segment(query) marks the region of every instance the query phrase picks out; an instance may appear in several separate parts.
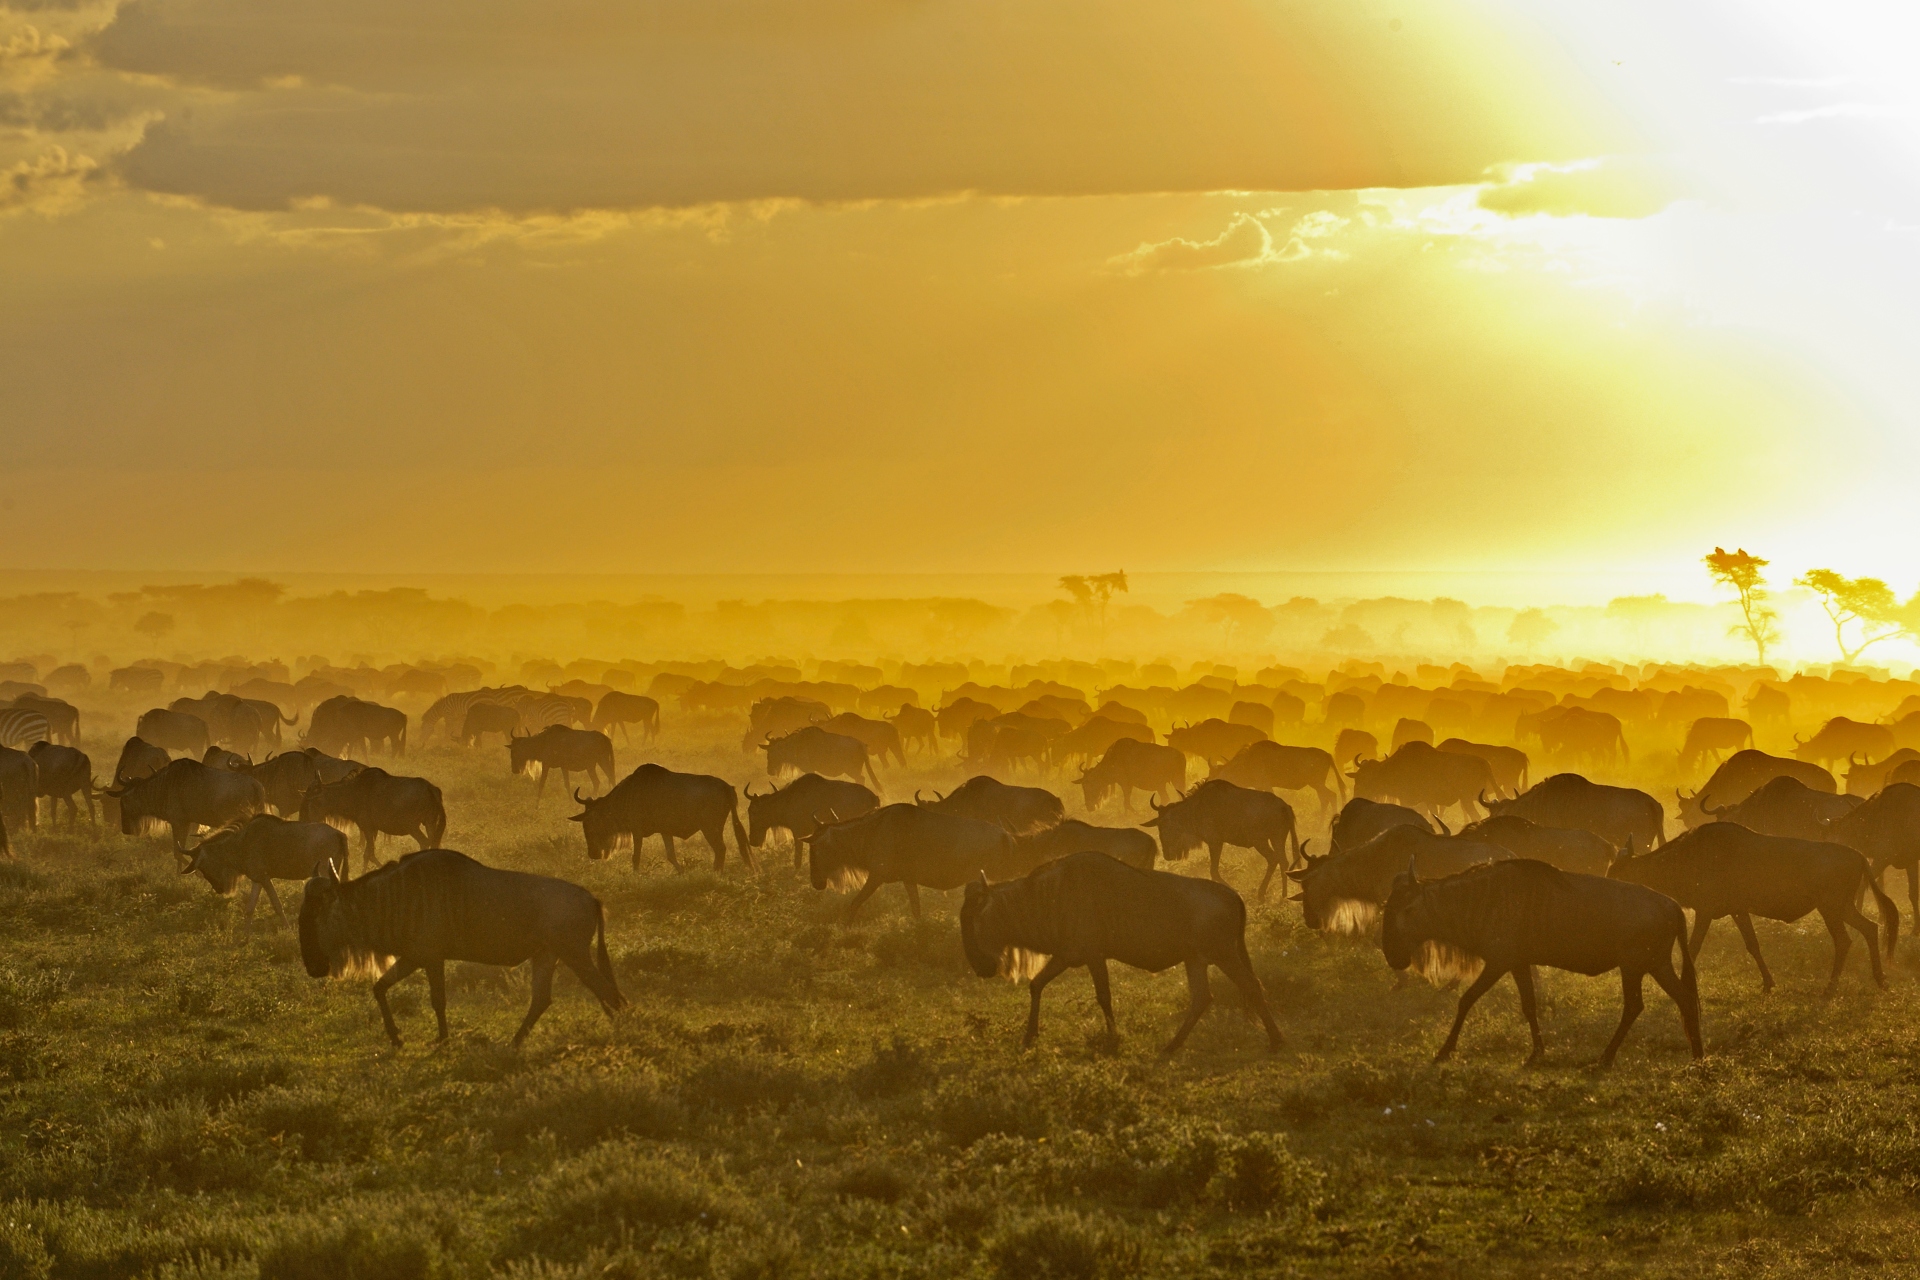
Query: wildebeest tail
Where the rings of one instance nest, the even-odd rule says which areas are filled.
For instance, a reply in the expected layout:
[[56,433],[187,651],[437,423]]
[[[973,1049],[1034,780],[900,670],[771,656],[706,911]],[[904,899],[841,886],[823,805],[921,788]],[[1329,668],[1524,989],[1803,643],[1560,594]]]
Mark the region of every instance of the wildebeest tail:
[[446,811],[437,788],[434,794],[435,808],[428,824],[428,834],[431,838],[429,847],[436,848],[441,847],[447,823]]
[[738,814],[736,801],[729,811],[729,817],[738,849],[743,859],[751,870],[757,870],[757,864],[745,830]]
[[1679,947],[1682,959],[1680,974],[1681,988],[1690,1008],[1692,1020],[1696,1028],[1699,1022],[1700,1006],[1695,962],[1689,942],[1687,922],[1684,912],[1676,911],[1678,921],[1674,941]]
[[596,937],[595,966],[614,993],[615,1002],[608,1007],[614,1009],[627,1007],[628,1001],[619,990],[607,950],[605,939],[604,908],[596,901]]
[[863,760],[865,770],[877,795],[883,790],[873,765],[870,753]]
[[404,756],[406,751],[408,727],[404,721],[400,726],[395,753],[398,756]]
[[1866,886],[1875,898],[1884,939],[1885,954],[1889,959],[1893,957],[1896,948],[1900,917],[1896,905],[1869,873],[1864,878]]

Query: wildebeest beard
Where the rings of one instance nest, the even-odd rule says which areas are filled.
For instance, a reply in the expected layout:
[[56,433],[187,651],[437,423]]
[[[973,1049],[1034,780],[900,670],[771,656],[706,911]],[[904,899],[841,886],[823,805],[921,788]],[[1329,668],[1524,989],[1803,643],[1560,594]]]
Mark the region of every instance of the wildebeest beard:
[[300,920],[301,945],[303,953],[313,949],[325,957],[330,977],[378,979],[394,963],[394,956],[377,954],[356,942],[351,908],[336,899],[317,911],[302,910]]
[[856,891],[865,886],[869,874],[866,869],[847,864],[843,864],[826,875],[827,886],[834,891],[843,893]]
[[1452,944],[1429,939],[1421,943],[1408,967],[1437,987],[1451,987],[1463,981],[1470,983],[1478,978],[1484,968],[1484,960]]
[[1381,908],[1379,904],[1364,899],[1342,898],[1334,901],[1327,914],[1326,932],[1356,934],[1367,931],[1380,918]]

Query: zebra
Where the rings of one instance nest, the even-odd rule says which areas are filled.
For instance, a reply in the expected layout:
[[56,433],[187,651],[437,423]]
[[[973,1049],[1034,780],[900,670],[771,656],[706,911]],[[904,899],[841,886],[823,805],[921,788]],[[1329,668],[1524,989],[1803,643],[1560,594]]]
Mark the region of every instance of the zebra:
[[0,747],[10,747],[23,751],[35,742],[52,740],[48,718],[39,711],[30,708],[4,707],[0,709]]
[[542,694],[528,693],[514,700],[512,704],[519,713],[523,730],[535,734],[550,726],[558,725],[565,727],[591,723],[592,713],[591,703],[586,700],[549,693]]
[[48,741],[73,746],[78,744],[80,711],[63,699],[24,694],[13,700],[9,708],[39,712],[46,718],[48,725]]
[[502,688],[484,688],[448,694],[435,701],[422,716],[421,743],[425,743],[436,724],[442,725],[450,739],[457,735],[465,723],[468,709],[476,703],[516,706],[518,697],[525,695],[534,696],[521,685]]

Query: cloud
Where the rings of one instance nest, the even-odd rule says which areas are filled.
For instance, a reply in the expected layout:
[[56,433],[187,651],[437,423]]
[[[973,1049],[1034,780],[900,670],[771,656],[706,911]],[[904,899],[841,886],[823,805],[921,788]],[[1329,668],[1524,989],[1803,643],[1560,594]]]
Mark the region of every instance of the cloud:
[[1828,119],[1876,119],[1903,114],[1896,108],[1888,105],[1859,102],[1842,102],[1806,109],[1782,111],[1759,116],[1754,121],[1759,124],[1793,125]]
[[1510,166],[1496,170],[1496,181],[1480,187],[1477,207],[1509,216],[1545,215],[1563,217],[1642,218],[1661,211],[1681,195],[1676,175],[1661,166],[1643,161],[1601,157],[1563,165],[1533,164]]
[[1258,218],[1244,212],[1236,214],[1225,229],[1211,240],[1197,241],[1179,237],[1156,243],[1143,243],[1133,250],[1109,260],[1109,266],[1127,274],[1137,275],[1165,271],[1184,271],[1251,266],[1274,258],[1273,236]]
[[0,171],[0,214],[30,211],[52,214],[62,212],[78,204],[89,187],[102,179],[103,173],[98,161],[84,155],[70,154],[63,148],[56,147],[33,159],[19,162]]

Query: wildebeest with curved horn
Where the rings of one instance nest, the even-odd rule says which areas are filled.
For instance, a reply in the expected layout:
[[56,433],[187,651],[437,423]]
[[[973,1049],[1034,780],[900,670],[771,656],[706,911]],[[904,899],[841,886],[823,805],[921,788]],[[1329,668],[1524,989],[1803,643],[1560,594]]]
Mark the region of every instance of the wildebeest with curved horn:
[[1831,768],[1835,762],[1859,755],[1870,761],[1891,754],[1897,746],[1892,728],[1884,725],[1860,722],[1844,716],[1831,718],[1811,739],[1802,739],[1796,734],[1794,757],[1803,762],[1818,763]]
[[1054,825],[1064,818],[1065,810],[1058,797],[1046,789],[1006,784],[988,775],[976,775],[944,795],[937,792],[933,801],[922,801],[916,792],[915,803],[928,810],[966,817],[994,824],[1017,836]]
[[218,894],[229,895],[241,876],[246,876],[253,886],[244,908],[244,930],[249,937],[257,904],[263,891],[282,925],[290,923],[273,888],[273,879],[306,881],[329,863],[342,875],[349,872],[350,846],[344,833],[328,824],[291,821],[264,814],[211,833],[190,850],[190,860],[180,874],[200,873]]
[[178,759],[148,777],[132,780],[105,793],[119,801],[122,834],[131,836],[162,825],[168,828],[176,854],[185,857],[185,840],[202,826],[215,829],[250,818],[266,809],[265,793],[259,782],[245,774],[207,767],[194,759]]
[[1053,826],[1016,837],[1017,851],[1036,866],[1079,852],[1098,852],[1141,870],[1152,870],[1159,851],[1157,843],[1151,834],[1137,827],[1104,827],[1069,818]]
[[724,868],[726,849],[724,834],[730,821],[738,851],[750,870],[758,869],[752,848],[738,815],[738,796],[732,784],[714,776],[675,772],[652,762],[642,764],[602,797],[588,798],[575,791],[574,798],[584,810],[568,820],[581,823],[590,859],[605,860],[619,847],[632,848],[634,870],[638,871],[645,837],[659,834],[664,842],[665,856],[676,872],[682,870],[673,842],[701,833],[712,850],[716,873]]
[[763,847],[773,829],[785,829],[794,843],[794,867],[800,867],[806,844],[822,824],[820,815],[829,815],[829,820],[840,821],[862,816],[875,810],[880,803],[874,792],[861,783],[823,777],[816,773],[807,773],[785,786],[763,795],[755,795],[750,786],[746,789],[748,841],[756,849]]
[[881,786],[865,744],[856,738],[828,731],[816,725],[809,725],[782,736],[765,741],[761,745],[767,756],[767,773],[776,778],[787,772],[799,773],[814,772],[828,777],[841,776],[855,781],[870,780],[877,793]]
[[982,876],[968,883],[961,911],[962,946],[973,970],[986,979],[1001,973],[1030,977],[1030,1011],[1023,1043],[1030,1047],[1038,1037],[1041,994],[1050,981],[1072,967],[1088,966],[1109,1036],[1118,1035],[1110,997],[1109,960],[1155,973],[1185,963],[1191,997],[1185,1017],[1164,1052],[1178,1051],[1211,1003],[1208,965],[1218,965],[1264,1024],[1271,1052],[1283,1041],[1245,946],[1246,909],[1239,895],[1224,885],[1169,873],[1132,868],[1098,852],[1082,852],[1054,861],[1015,881],[993,886]]
[[1460,838],[1477,840],[1498,845],[1517,857],[1544,862],[1564,871],[1580,874],[1604,876],[1616,851],[1603,837],[1583,829],[1544,826],[1516,814],[1504,814],[1469,824],[1457,833]]
[[611,690],[602,695],[594,711],[591,728],[605,732],[617,725],[626,741],[631,741],[628,725],[639,724],[647,743],[657,740],[660,728],[660,707],[658,701],[648,696],[617,690]]
[[1579,774],[1564,773],[1551,776],[1514,799],[1500,800],[1483,795],[1479,800],[1491,817],[1512,813],[1544,826],[1585,829],[1601,836],[1617,849],[1631,840],[1650,847],[1665,842],[1665,811],[1655,798],[1636,789],[1594,783]]
[[1745,720],[1723,717],[1700,717],[1689,724],[1678,758],[1678,767],[1683,774],[1690,774],[1706,756],[1724,752],[1729,753],[1753,747],[1753,730]]
[[551,724],[537,734],[513,736],[508,743],[511,773],[518,777],[537,769],[536,807],[543,793],[547,774],[556,770],[562,773],[564,786],[571,788],[571,773],[588,772],[590,785],[612,786],[616,776],[613,744],[606,733]]
[[1795,778],[1785,775],[1772,779],[1736,805],[1718,808],[1703,803],[1702,808],[1716,821],[1733,822],[1763,834],[1815,841],[1830,839],[1827,828],[1864,802],[1860,796],[1834,794],[1809,788]]
[[920,916],[919,887],[945,891],[957,888],[983,872],[992,880],[1012,879],[1033,869],[1033,864],[1021,856],[1010,833],[999,825],[915,804],[895,803],[856,819],[822,824],[812,838],[809,851],[810,882],[816,890],[858,888],[848,904],[846,919],[851,921],[865,902],[884,884],[902,884],[915,919]]
[[841,712],[820,723],[820,729],[857,739],[866,747],[870,760],[885,762],[890,755],[901,768],[905,763],[900,733],[892,723],[862,716],[854,712]]
[[1158,826],[1164,855],[1176,861],[1204,844],[1209,850],[1211,879],[1221,881],[1219,866],[1224,845],[1250,848],[1261,855],[1268,865],[1257,894],[1262,901],[1276,872],[1289,866],[1302,851],[1294,814],[1287,802],[1270,792],[1251,790],[1217,778],[1203,782],[1182,798],[1164,807],[1149,799],[1156,816],[1142,825]]
[[921,749],[932,755],[939,755],[939,737],[936,717],[930,710],[910,704],[902,704],[896,712],[887,715],[883,718],[893,726],[904,748]]
[[[1469,1009],[1505,974],[1512,973],[1533,1040],[1528,1065],[1539,1062],[1545,1049],[1538,1021],[1533,967],[1545,966],[1593,976],[1618,968],[1623,980],[1623,1018],[1601,1056],[1600,1066],[1609,1066],[1643,1007],[1643,979],[1649,973],[1677,1005],[1693,1058],[1704,1057],[1696,971],[1687,943],[1685,915],[1673,900],[1653,890],[1600,877],[1568,873],[1529,858],[1485,864],[1439,880],[1420,882],[1411,865],[1395,880],[1383,911],[1382,952],[1393,969],[1419,968],[1435,981],[1450,980],[1478,970],[1460,997],[1452,1026],[1434,1061],[1451,1058]],[[1681,970],[1674,972],[1671,952],[1677,943],[1681,950]]]
[[1156,796],[1163,803],[1184,790],[1188,765],[1187,754],[1177,747],[1123,737],[1111,743],[1099,761],[1083,770],[1077,781],[1082,788],[1084,805],[1090,810],[1096,809],[1116,790],[1121,794],[1123,814],[1130,811],[1132,790],[1138,789]]
[[1254,743],[1267,740],[1268,735],[1253,725],[1232,723],[1218,718],[1209,718],[1196,724],[1171,728],[1166,735],[1166,744],[1191,755],[1200,757],[1210,768],[1225,763]]
[[1393,826],[1408,825],[1427,831],[1434,831],[1434,824],[1425,815],[1405,806],[1355,797],[1344,805],[1332,823],[1329,836],[1329,853],[1334,854],[1358,848]]
[[90,758],[75,747],[43,741],[34,744],[27,750],[37,770],[37,796],[50,798],[49,822],[56,822],[61,803],[67,806],[70,826],[77,828],[80,808],[84,804],[90,826],[97,822],[93,801],[94,791]]
[[[1678,815],[1684,828],[1691,829],[1713,819],[1706,806],[1722,809],[1739,803],[1773,778],[1783,776],[1793,777],[1811,789],[1831,794],[1840,790],[1833,775],[1819,765],[1749,749],[1736,752],[1717,767],[1706,783],[1691,795],[1677,789]],[[1615,841],[1616,847],[1625,841]]]
[[1508,859],[1508,851],[1493,842],[1434,833],[1425,826],[1397,824],[1385,828],[1365,843],[1322,856],[1303,854],[1304,867],[1287,874],[1301,888],[1291,898],[1302,903],[1304,924],[1317,931],[1356,933],[1370,926],[1385,903],[1396,876],[1413,860],[1429,879],[1450,875],[1487,861]]
[[165,749],[144,740],[136,735],[127,739],[114,769],[112,784],[116,788],[130,781],[146,777],[163,769],[170,763],[172,758]]
[[381,833],[412,837],[420,850],[438,847],[445,833],[447,820],[440,789],[424,778],[392,775],[380,767],[366,766],[340,782],[316,784],[303,796],[298,815],[303,822],[325,821],[358,831],[362,839],[365,865],[374,865],[377,839]]
[[1520,795],[1527,787],[1530,762],[1526,753],[1514,747],[1479,743],[1456,737],[1450,737],[1439,743],[1437,749],[1443,752],[1476,756],[1487,763],[1497,792],[1503,792],[1510,797]]
[[1425,742],[1416,741],[1405,743],[1384,761],[1356,761],[1350,776],[1355,796],[1380,801],[1393,801],[1435,816],[1456,805],[1470,818],[1475,817],[1474,803],[1495,785],[1489,763],[1475,755],[1441,751]]
[[1884,886],[1884,874],[1890,866],[1905,871],[1914,918],[1920,922],[1920,785],[1901,782],[1888,785],[1849,813],[1829,823],[1819,838],[1841,843],[1867,857],[1877,885]]
[[418,851],[354,880],[341,881],[331,871],[308,880],[298,922],[302,959],[309,975],[319,979],[361,963],[393,959],[373,988],[387,1034],[397,1048],[402,1041],[387,1001],[386,990],[418,969],[426,970],[440,1041],[448,1037],[444,965],[450,961],[509,967],[532,961],[531,1006],[511,1042],[517,1048],[550,1004],[554,967],[564,962],[610,1015],[627,1004],[618,987],[605,946],[604,912],[598,899],[584,888],[556,878],[490,868],[452,849]]
[[213,742],[207,723],[196,715],[165,708],[154,708],[142,714],[137,722],[135,732],[137,737],[166,750],[186,753],[197,760]]
[[262,783],[269,805],[282,816],[296,814],[306,793],[317,784],[341,781],[364,768],[359,762],[343,760],[321,752],[316,748],[304,748],[278,753],[247,769],[248,773]]
[[1319,748],[1260,741],[1249,744],[1230,760],[1211,769],[1210,777],[1223,779],[1243,787],[1256,790],[1313,790],[1324,812],[1333,812],[1344,799],[1344,786],[1341,773],[1331,753]]
[[1845,845],[1762,835],[1730,822],[1713,822],[1676,838],[1664,847],[1636,856],[1630,847],[1610,866],[1609,877],[1655,888],[1695,913],[1690,949],[1697,954],[1714,919],[1731,914],[1763,977],[1763,990],[1772,990],[1775,982],[1761,954],[1751,920],[1753,916],[1792,922],[1818,911],[1833,941],[1834,959],[1825,995],[1834,994],[1851,945],[1845,930],[1851,925],[1866,941],[1875,983],[1885,985],[1874,923],[1860,912],[1856,903],[1864,890],[1874,893],[1887,953],[1891,957],[1897,940],[1899,917],[1896,907],[1875,882],[1866,857]]

